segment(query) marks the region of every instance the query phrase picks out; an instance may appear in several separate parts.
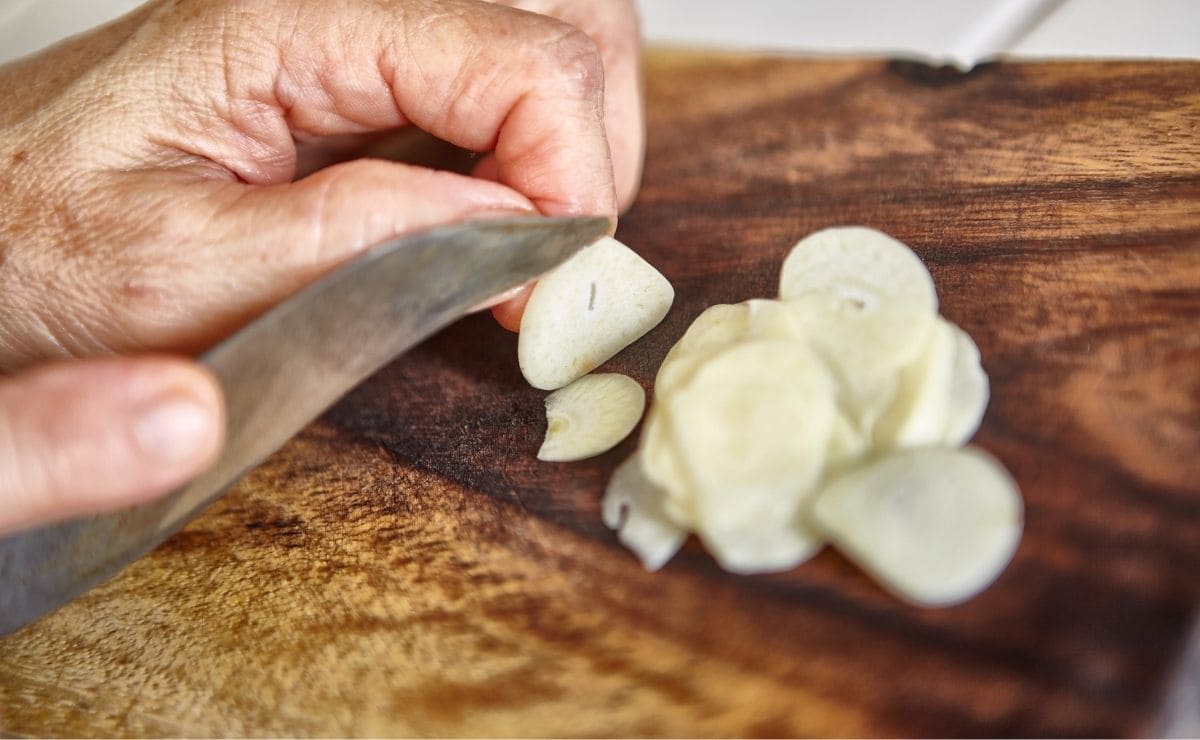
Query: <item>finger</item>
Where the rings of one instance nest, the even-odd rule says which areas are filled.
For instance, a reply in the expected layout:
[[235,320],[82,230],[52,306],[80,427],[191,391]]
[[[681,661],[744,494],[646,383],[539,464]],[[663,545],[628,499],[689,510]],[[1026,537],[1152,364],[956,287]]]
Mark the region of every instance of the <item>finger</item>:
[[143,501],[168,492],[201,472],[217,455],[223,436],[223,405],[217,382],[199,366],[182,360],[163,358],[119,359],[112,358],[47,365],[0,381],[0,533],[86,513],[107,510]]
[[[584,31],[596,44],[604,64],[604,124],[610,150],[618,209],[623,212],[632,205],[641,181],[645,147],[645,128],[641,66],[641,29],[636,7],[627,0],[616,0],[600,3],[571,0],[498,0],[500,4],[560,19]],[[518,332],[525,307],[532,291],[531,285],[492,308],[493,315],[500,325],[513,332]],[[490,154],[479,162],[472,174],[483,179],[498,179],[498,162]]]
[[533,290],[533,284],[521,287],[519,292],[492,307],[492,315],[501,326],[513,332],[519,332],[524,311]]
[[[537,212],[529,201],[506,186],[465,176],[380,160],[358,160],[329,167],[293,183],[261,187],[232,182],[180,181],[168,174],[155,183],[154,196],[140,207],[151,211],[159,199],[168,225],[139,244],[134,271],[118,265],[111,268],[125,271],[103,282],[117,286],[110,300],[130,309],[119,351],[142,347],[167,347],[192,353],[212,345],[271,306],[366,249],[406,233],[471,219]],[[131,185],[142,194],[146,181],[143,173]],[[189,210],[170,209],[169,202],[191,203]]]
[[487,214],[533,214],[536,210],[530,201],[509,187],[457,174],[383,160],[356,160],[331,166],[295,183],[268,187],[218,185],[216,202],[231,198],[214,224],[218,231],[206,245],[213,259],[222,260],[234,255],[266,251],[283,274],[270,277],[306,282],[314,275],[369,247],[407,233]]
[[[594,43],[585,33],[562,21],[476,0],[443,0],[439,2],[366,1],[339,3],[310,0],[291,4],[275,15],[239,17],[230,32],[245,36],[223,47],[262,49],[264,37],[271,40],[261,59],[226,59],[214,72],[233,95],[228,129],[213,131],[210,125],[187,133],[212,151],[195,152],[220,161],[247,183],[279,182],[282,172],[263,163],[295,163],[291,136],[325,136],[395,128],[410,122],[457,147],[496,154],[498,181],[525,195],[545,214],[615,215],[616,205],[611,160],[603,124],[603,62]],[[272,156],[263,150],[288,150],[292,156]],[[230,141],[244,142],[231,154]]]
[[500,0],[501,4],[558,18],[585,32],[596,44],[604,64],[604,123],[611,154],[615,185],[619,207],[623,211],[632,204],[640,183],[644,159],[645,129],[641,65],[641,29],[637,10],[632,0],[607,0],[603,2],[587,0]]

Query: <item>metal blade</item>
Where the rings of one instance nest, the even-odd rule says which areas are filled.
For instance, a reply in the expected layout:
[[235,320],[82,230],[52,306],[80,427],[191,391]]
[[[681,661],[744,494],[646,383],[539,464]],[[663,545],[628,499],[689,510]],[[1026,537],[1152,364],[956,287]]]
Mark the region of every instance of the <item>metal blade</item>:
[[543,274],[607,232],[612,222],[605,218],[522,218],[444,227],[397,240],[374,249],[283,302],[201,357],[220,381],[227,403],[227,441],[219,460],[195,481],[162,499],[133,508],[42,527],[0,539],[0,634],[11,632],[99,584],[176,532],[240,478],[356,385],[397,356],[493,296]]

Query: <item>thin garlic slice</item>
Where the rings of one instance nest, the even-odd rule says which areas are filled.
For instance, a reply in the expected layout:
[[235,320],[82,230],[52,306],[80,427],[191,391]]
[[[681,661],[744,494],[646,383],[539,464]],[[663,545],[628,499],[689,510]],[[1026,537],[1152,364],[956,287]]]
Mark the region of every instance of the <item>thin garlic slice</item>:
[[661,322],[673,302],[674,291],[665,277],[629,248],[612,238],[603,238],[539,280],[530,297],[523,315],[518,342],[519,365],[527,381],[536,388],[550,390],[560,388],[591,371]]
[[762,338],[774,338],[800,342],[804,340],[804,322],[791,305],[772,299],[751,299],[738,304],[719,304],[709,307],[697,317],[682,338],[669,351],[658,371],[655,386],[656,395],[666,395],[690,379],[696,370],[715,354],[737,343]]
[[988,404],[990,394],[989,379],[982,366],[980,351],[970,336],[961,328],[954,326],[956,348],[954,366],[949,391],[949,404],[944,443],[951,446],[961,446],[971,439],[979,428]]
[[835,413],[827,454],[826,464],[829,469],[839,469],[845,466],[855,464],[870,452],[871,446],[871,439],[860,430],[856,422],[840,410]]
[[701,541],[725,571],[744,575],[788,570],[806,561],[819,551],[824,543],[824,537],[804,524],[788,522],[764,522],[755,526],[736,529],[718,529],[706,528],[699,533]]
[[897,451],[839,476],[814,498],[809,519],[842,552],[900,597],[923,606],[948,606],[967,600],[989,586],[1013,557],[1023,526],[1023,507],[1017,487],[1003,466],[985,452],[971,448],[922,448]]
[[655,486],[663,492],[665,499],[664,505],[674,520],[691,527],[695,526],[694,487],[680,457],[665,403],[655,403],[646,417],[639,446],[639,457],[644,475]]
[[946,436],[958,342],[954,325],[939,317],[923,351],[916,360],[900,372],[898,391],[892,405],[878,422],[874,430],[875,444],[881,449],[924,446],[940,444]]
[[750,314],[748,304],[716,304],[706,309],[693,321],[684,334],[668,352],[657,372],[655,383],[655,393],[659,396],[664,396],[687,381],[696,368],[707,358],[737,341],[745,332]]
[[819,231],[801,240],[790,251],[780,272],[780,300],[796,305],[811,344],[828,363],[843,385],[841,407],[855,418],[866,432],[890,404],[896,389],[893,375],[915,360],[926,343],[937,315],[937,297],[932,278],[918,257],[908,247],[884,233],[865,227],[836,227]]
[[811,352],[797,342],[778,339],[759,339],[740,343],[717,354],[696,371],[691,380],[662,401],[666,404],[671,434],[683,468],[694,487],[691,493],[698,529],[738,529],[766,521],[790,521],[822,473],[834,419],[833,386],[827,370]]
[[668,562],[686,541],[687,531],[672,520],[663,507],[663,492],[644,476],[639,454],[635,453],[624,461],[612,475],[601,503],[603,522],[611,529],[617,530],[618,539],[638,556],[647,570],[656,571]]
[[811,294],[822,295],[849,311],[870,316],[885,307],[902,307],[905,312],[931,316],[937,314],[937,297],[932,278],[918,256],[903,243],[877,230],[860,226],[843,226],[819,230],[799,241],[790,251],[781,268],[779,296],[782,301],[794,301]]
[[587,375],[552,393],[544,400],[548,425],[545,437],[537,456],[541,460],[558,462],[580,460],[603,453],[620,443],[636,426],[645,409],[645,392],[637,382],[627,376],[613,373]]

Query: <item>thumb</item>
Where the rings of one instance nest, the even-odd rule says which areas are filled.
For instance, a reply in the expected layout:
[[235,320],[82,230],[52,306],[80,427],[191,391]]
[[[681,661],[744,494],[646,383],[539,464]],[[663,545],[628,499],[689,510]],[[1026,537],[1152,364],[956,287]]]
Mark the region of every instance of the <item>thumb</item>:
[[185,360],[155,357],[84,360],[40,367],[0,381],[0,533],[79,515],[134,504],[166,493],[198,474],[216,457],[224,434],[223,404],[217,382],[202,368]]

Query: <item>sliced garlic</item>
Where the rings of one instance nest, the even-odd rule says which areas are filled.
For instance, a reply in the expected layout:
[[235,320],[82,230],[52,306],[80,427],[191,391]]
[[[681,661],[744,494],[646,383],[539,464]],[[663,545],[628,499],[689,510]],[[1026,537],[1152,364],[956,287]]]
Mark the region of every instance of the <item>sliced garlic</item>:
[[822,473],[834,418],[832,379],[820,361],[799,342],[777,339],[758,339],[742,342],[715,355],[697,371],[688,383],[662,400],[666,406],[671,433],[681,465],[693,487],[691,493],[698,532],[709,528],[734,530],[768,521],[790,521]]
[[781,268],[779,298],[785,301],[794,301],[811,294],[823,295],[848,313],[870,316],[887,307],[901,308],[905,313],[933,316],[937,313],[936,291],[931,276],[918,256],[907,246],[890,236],[874,229],[860,226],[843,226],[819,230],[799,241],[790,251]]
[[987,407],[990,393],[988,377],[982,366],[980,352],[972,338],[961,328],[954,326],[956,348],[954,366],[949,388],[949,404],[944,443],[951,446],[961,446],[971,439],[979,427]]
[[874,443],[881,449],[924,446],[940,444],[945,437],[948,424],[958,342],[954,325],[939,317],[923,351],[914,362],[900,371],[896,399],[874,428]]
[[754,526],[737,529],[721,529],[705,528],[699,532],[700,540],[725,571],[744,575],[789,570],[811,558],[824,545],[824,537],[804,524],[785,522],[764,522]]
[[639,456],[644,474],[651,483],[662,490],[667,500],[666,505],[675,521],[691,526],[695,523],[694,505],[692,501],[694,487],[682,463],[674,437],[665,404],[656,403],[646,417],[639,446]]
[[988,380],[971,337],[937,314],[937,298],[931,276],[914,252],[890,237],[862,226],[822,230],[796,244],[782,268],[779,300],[757,299],[713,306],[700,314],[664,359],[655,380],[656,403],[647,417],[638,452],[616,472],[603,501],[605,520],[652,571],[676,553],[688,531],[694,532],[723,569],[742,574],[787,570],[811,557],[828,540],[898,596],[921,605],[949,605],[966,599],[991,584],[1012,557],[1022,532],[1022,502],[1014,482],[998,462],[978,449],[955,450],[977,430],[988,400]]
[[658,395],[665,395],[687,381],[698,367],[720,351],[736,343],[761,338],[776,338],[800,342],[804,340],[804,323],[791,305],[771,299],[751,299],[738,304],[716,304],[701,313],[664,359],[656,377],[655,390]]
[[855,421],[840,410],[835,413],[826,458],[827,467],[831,469],[839,468],[859,462],[871,450],[871,438],[862,432]]
[[970,448],[922,448],[896,451],[837,477],[814,498],[809,519],[844,554],[902,598],[921,606],[945,606],[962,602],[989,586],[1013,557],[1023,526],[1023,507],[1017,487],[1003,466],[984,452]]
[[645,407],[645,392],[637,382],[627,376],[613,373],[587,375],[548,395],[545,401],[547,428],[545,437],[537,456],[540,460],[558,462],[579,460],[601,454],[620,443],[633,429],[641,418]]
[[704,310],[692,323],[681,338],[671,347],[659,368],[655,382],[655,394],[662,397],[685,382],[702,362],[716,352],[732,344],[745,333],[750,314],[748,305],[744,304],[716,304]]
[[805,331],[814,347],[829,364],[843,385],[843,408],[858,418],[865,432],[891,403],[890,394],[895,392],[894,374],[915,360],[931,332],[937,312],[937,295],[930,275],[918,257],[905,245],[881,232],[863,227],[838,227],[821,230],[797,242],[784,261],[780,279],[780,299],[796,305],[800,317],[806,321]]
[[643,473],[639,454],[635,453],[618,466],[610,480],[601,503],[602,519],[608,527],[617,531],[618,539],[638,556],[647,570],[657,571],[670,560],[686,540],[687,531],[672,521],[663,508],[663,492],[647,479]]
[[538,281],[525,308],[518,341],[518,360],[526,380],[536,388],[547,390],[560,388],[591,371],[658,324],[666,314],[674,298],[674,291],[665,277],[629,248],[612,238],[604,238],[580,252],[567,262]]

